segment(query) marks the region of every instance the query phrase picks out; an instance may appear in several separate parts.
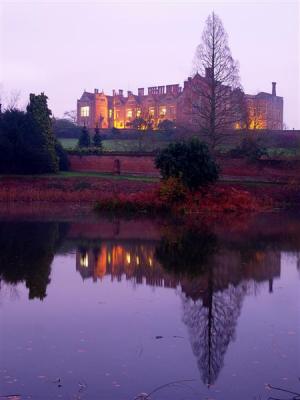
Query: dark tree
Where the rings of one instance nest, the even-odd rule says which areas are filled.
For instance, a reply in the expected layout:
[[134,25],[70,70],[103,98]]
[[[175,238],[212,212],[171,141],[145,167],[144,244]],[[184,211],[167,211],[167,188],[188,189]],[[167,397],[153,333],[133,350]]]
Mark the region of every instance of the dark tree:
[[50,110],[48,110],[46,102],[46,95],[36,96],[32,95],[30,104],[29,104],[27,113],[15,109],[7,110],[1,114],[0,123],[0,171],[4,173],[9,173],[30,174],[56,172],[63,157],[66,159],[66,155],[56,142],[51,130],[51,121],[49,120]]
[[43,162],[39,165],[40,172],[57,172],[59,167],[55,149],[55,139],[52,128],[51,114],[51,110],[49,110],[47,103],[47,97],[43,92],[40,95],[30,94],[30,101],[27,107],[27,112],[33,132],[31,136],[32,142],[32,146],[35,151],[38,146]]
[[156,167],[159,169],[164,180],[170,177],[179,178],[185,186],[191,190],[195,190],[213,183],[218,179],[218,167],[212,158],[206,144],[200,142],[196,139],[193,139],[188,142],[181,142],[171,143],[167,148],[160,151],[155,160]]
[[99,128],[100,127],[96,126],[95,131],[95,133],[93,137],[93,145],[99,149],[102,149],[102,142],[100,134]]
[[[202,42],[197,48],[194,63],[196,74],[193,80],[192,89],[192,107],[199,127],[201,131],[207,138],[212,150],[219,144],[225,131],[232,128],[234,123],[241,118],[240,112],[243,93],[240,88],[238,63],[232,58],[230,49],[228,45],[227,34],[223,26],[221,19],[213,12],[207,19],[205,28],[202,37]],[[203,79],[198,73],[206,77]]]
[[78,146],[82,148],[83,147],[90,147],[91,143],[90,135],[85,125],[82,129],[82,131],[78,141]]

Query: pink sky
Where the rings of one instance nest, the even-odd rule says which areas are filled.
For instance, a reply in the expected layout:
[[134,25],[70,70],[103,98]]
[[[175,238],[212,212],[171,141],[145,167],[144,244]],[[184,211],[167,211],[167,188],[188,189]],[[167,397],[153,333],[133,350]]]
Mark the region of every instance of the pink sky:
[[279,1],[234,1],[230,2],[175,1],[66,1],[35,1],[31,2],[2,0],[0,7],[0,37],[1,53],[0,74],[1,90],[7,95],[12,91],[21,90],[21,103],[25,104],[30,92],[45,92],[49,98],[49,104],[55,116],[62,116],[65,111],[75,109],[77,100],[85,89],[92,92],[95,87],[111,95],[113,89],[136,90],[140,87],[177,83],[182,84],[191,72],[195,49],[200,40],[207,15],[213,10],[220,16],[228,34],[233,57],[239,61],[241,81],[245,91],[252,94],[262,91],[271,91],[271,81],[277,81],[277,94],[284,97],[284,120],[289,128],[300,128],[300,98],[299,59],[300,51],[299,28],[299,2]]

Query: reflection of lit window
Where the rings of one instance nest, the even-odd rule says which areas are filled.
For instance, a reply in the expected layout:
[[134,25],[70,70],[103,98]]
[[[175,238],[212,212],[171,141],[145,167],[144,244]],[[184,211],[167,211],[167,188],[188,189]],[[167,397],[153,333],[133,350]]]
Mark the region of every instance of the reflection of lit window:
[[159,112],[160,116],[165,116],[166,114],[166,107],[164,106],[162,106],[159,108]]
[[88,254],[87,252],[85,253],[80,255],[80,266],[83,267],[87,268],[88,266]]
[[155,111],[154,107],[150,107],[149,110],[149,116],[153,117],[155,113]]
[[112,118],[112,109],[109,109],[109,118]]
[[150,267],[152,267],[153,263],[152,259],[150,256],[149,259],[148,259]]
[[131,258],[130,253],[126,253],[126,260],[129,265],[131,261]]
[[88,117],[89,115],[89,106],[85,106],[81,107],[81,117]]
[[128,118],[132,118],[132,110],[130,109],[128,110],[127,111],[127,116]]
[[141,115],[141,109],[137,109],[136,116],[139,118]]
[[136,256],[136,264],[139,265],[140,261],[138,256]]
[[111,262],[111,255],[109,252],[107,258],[109,265]]

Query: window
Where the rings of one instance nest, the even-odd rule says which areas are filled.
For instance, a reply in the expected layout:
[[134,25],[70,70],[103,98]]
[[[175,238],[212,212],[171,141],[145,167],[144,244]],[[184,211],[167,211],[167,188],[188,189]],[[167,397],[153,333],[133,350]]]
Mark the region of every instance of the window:
[[113,112],[112,114],[112,109],[109,109],[109,118],[112,118]]
[[159,109],[159,114],[162,118],[163,117],[166,115],[166,106],[160,106]]
[[127,111],[127,118],[132,118],[132,111],[133,110],[129,109]]
[[85,106],[81,107],[80,113],[81,117],[89,117],[89,106]]
[[138,108],[136,113],[136,117],[138,118],[141,117],[141,109]]
[[149,115],[150,117],[154,117],[155,111],[154,107],[150,107],[149,110]]

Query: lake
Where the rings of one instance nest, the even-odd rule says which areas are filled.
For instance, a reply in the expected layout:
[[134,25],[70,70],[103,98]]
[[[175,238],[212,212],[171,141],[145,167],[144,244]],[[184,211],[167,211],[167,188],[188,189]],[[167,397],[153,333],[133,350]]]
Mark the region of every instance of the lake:
[[300,393],[300,215],[275,213],[263,215],[227,217],[220,220],[204,220],[198,223],[144,218],[131,219],[92,216],[54,219],[2,216],[0,224],[0,399],[115,399],[132,400],[142,393],[147,393],[152,400],[207,399],[253,400],[273,398],[292,399],[292,394],[272,389],[269,385]]

